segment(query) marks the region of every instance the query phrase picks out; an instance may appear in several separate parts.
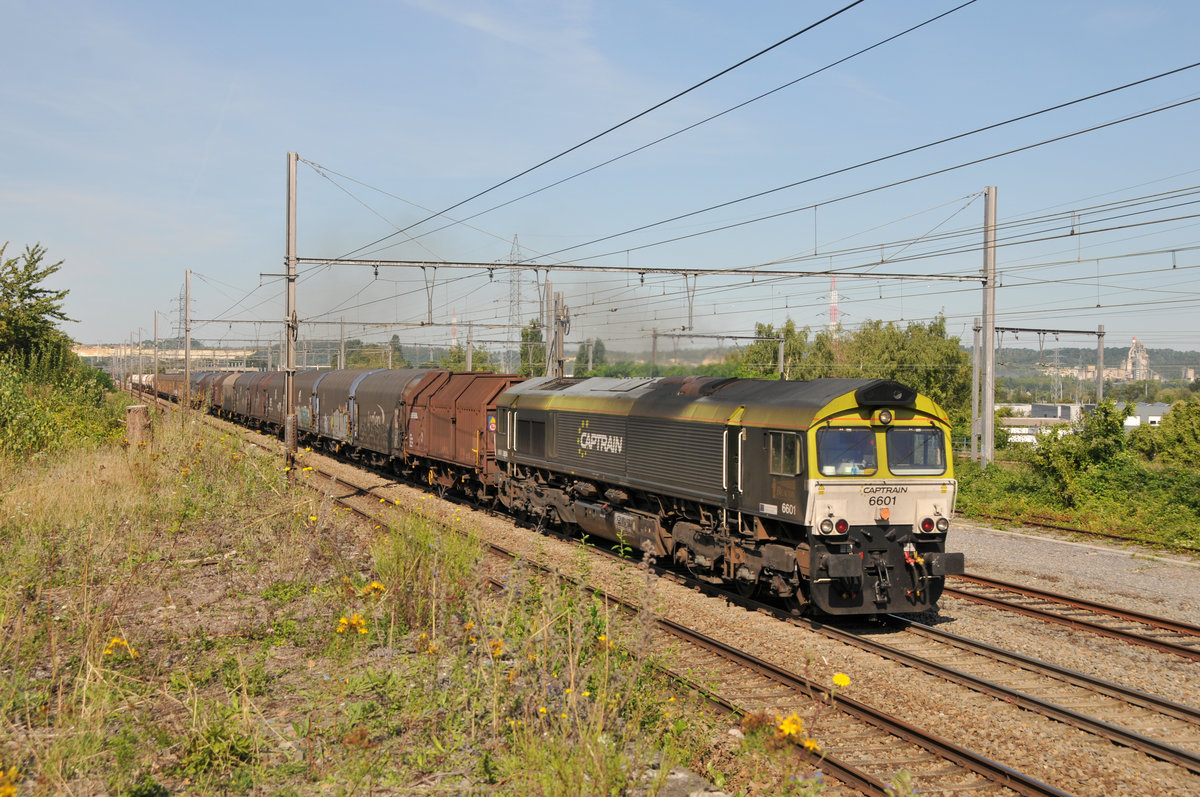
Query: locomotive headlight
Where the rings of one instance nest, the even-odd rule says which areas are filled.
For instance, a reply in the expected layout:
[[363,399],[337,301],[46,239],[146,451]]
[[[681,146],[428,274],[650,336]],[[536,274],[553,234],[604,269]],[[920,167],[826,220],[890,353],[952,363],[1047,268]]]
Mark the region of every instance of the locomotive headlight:
[[939,517],[936,522],[936,527],[938,531],[944,533],[948,531],[950,523],[948,519],[944,517]]
[[829,534],[833,532],[834,526],[833,521],[827,517],[821,520],[819,527],[819,531],[823,534]]
[[889,425],[894,419],[891,411],[887,409],[881,409],[875,414],[875,419],[878,424],[885,425]]

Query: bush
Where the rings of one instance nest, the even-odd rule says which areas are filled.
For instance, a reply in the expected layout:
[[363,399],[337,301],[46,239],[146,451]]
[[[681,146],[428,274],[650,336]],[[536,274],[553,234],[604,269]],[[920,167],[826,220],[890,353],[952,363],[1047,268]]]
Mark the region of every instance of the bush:
[[74,441],[97,443],[118,437],[121,431],[124,400],[110,393],[111,382],[105,374],[82,364],[70,351],[56,346],[23,356],[0,356],[0,453],[18,459]]

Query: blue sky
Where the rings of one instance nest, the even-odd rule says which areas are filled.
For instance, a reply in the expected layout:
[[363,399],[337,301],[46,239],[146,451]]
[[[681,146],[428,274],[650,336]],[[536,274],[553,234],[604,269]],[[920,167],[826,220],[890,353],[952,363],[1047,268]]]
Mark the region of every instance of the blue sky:
[[[194,317],[264,321],[196,325],[196,337],[232,344],[277,338],[283,311],[283,270],[286,152],[299,152],[299,255],[341,256],[494,185],[660,102],[831,13],[850,2],[569,1],[274,3],[0,2],[7,65],[0,79],[0,236],[12,253],[37,241],[65,263],[53,286],[68,289],[69,334],[86,343],[150,336],[157,308],[163,336],[172,333],[186,269],[193,269]],[[841,322],[929,320],[940,312],[966,340],[982,303],[977,283],[862,279],[850,273],[975,276],[981,267],[982,188],[997,185],[1000,231],[998,323],[1007,326],[1107,330],[1110,346],[1138,337],[1152,347],[1200,350],[1200,239],[1198,103],[923,179],[912,178],[1200,96],[1200,68],[1001,128],[823,179],[811,178],[1196,62],[1200,6],[1191,2],[1038,2],[979,0],[937,22],[665,142],[459,225],[423,224],[365,251],[384,259],[506,262],[518,235],[522,257],[539,262],[696,269],[757,267],[755,279],[699,277],[691,311],[695,333],[752,334],[756,321],[821,326],[829,322],[829,277],[771,279],[770,268],[839,272]],[[462,220],[691,125],[952,8],[958,1],[870,0],[688,95],[449,214]],[[346,322],[351,336],[425,343],[448,339],[449,329],[372,326],[425,320],[428,295],[420,271],[339,266],[304,269],[297,300],[303,319]],[[551,272],[573,313],[572,341],[599,336],[615,349],[643,348],[650,328],[677,329],[688,324],[689,302],[682,278]],[[505,274],[439,269],[431,285],[434,321],[479,324],[477,337],[504,338],[511,333],[482,327],[509,323],[511,286]],[[618,233],[806,179],[806,184],[627,235]],[[527,271],[518,285],[525,321],[534,314],[535,277]],[[336,335],[336,327],[307,325],[302,337]],[[1092,347],[1093,340],[1067,336],[1060,345]]]

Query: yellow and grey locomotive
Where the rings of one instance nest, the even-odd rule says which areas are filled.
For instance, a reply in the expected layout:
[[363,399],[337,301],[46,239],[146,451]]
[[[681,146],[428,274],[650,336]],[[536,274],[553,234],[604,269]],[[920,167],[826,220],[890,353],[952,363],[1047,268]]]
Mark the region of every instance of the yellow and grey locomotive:
[[803,382],[681,377],[656,379],[535,379],[512,385],[498,397],[496,446],[498,498],[510,509],[553,524],[578,525],[584,532],[685,565],[696,577],[749,593],[760,590],[795,605],[835,615],[919,612],[935,606],[946,575],[963,572],[963,555],[944,550],[957,486],[952,474],[948,418],[933,400],[890,380],[821,379]]

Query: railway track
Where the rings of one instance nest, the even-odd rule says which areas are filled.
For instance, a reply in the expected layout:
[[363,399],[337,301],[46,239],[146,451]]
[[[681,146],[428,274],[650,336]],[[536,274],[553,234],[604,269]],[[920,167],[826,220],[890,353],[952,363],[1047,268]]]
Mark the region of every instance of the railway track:
[[906,633],[864,635],[826,627],[820,630],[846,638],[846,633],[881,655],[1100,736],[1200,775],[1200,710],[1081,673],[900,618],[890,619]]
[[1088,732],[1182,768],[1194,774],[1200,774],[1200,710],[1081,673],[929,627],[904,618],[891,617],[887,626],[855,631],[793,616],[777,607],[711,590],[707,585],[669,571],[668,575],[696,589],[720,596],[754,610],[770,613],[785,621],[806,626],[826,636]]
[[[688,661],[687,669],[669,665],[663,671],[686,689],[697,692],[724,710],[746,715],[761,712],[781,716],[806,713],[813,705],[813,698],[831,702],[837,710],[824,715],[813,730],[819,732],[824,755],[820,764],[822,769],[854,791],[875,795],[886,795],[890,779],[898,769],[907,769],[921,793],[951,792],[978,794],[1064,795],[1061,791],[860,702],[839,696],[833,701],[825,687],[800,675],[757,658],[667,618],[656,618],[651,649],[665,661]],[[370,488],[350,483],[316,467],[314,472],[326,480],[333,479],[344,488],[344,496],[329,492],[330,497],[371,523],[378,523],[379,496]],[[606,599],[631,611],[637,610],[617,596],[606,594]],[[496,545],[490,546],[495,555],[512,558],[516,555]],[[320,483],[308,483],[315,489],[321,489]]]
[[952,576],[953,581],[946,584],[944,594],[1005,610],[1015,612],[1044,621],[1086,630],[1133,644],[1141,645],[1194,660],[1200,661],[1200,626],[1167,619],[975,575]]
[[[877,654],[1085,730],[1200,775],[1200,716],[1194,709],[1010,653],[913,623],[902,633],[891,632],[884,642],[877,628],[870,634],[856,634],[810,622],[810,627],[861,647],[873,648]],[[883,783],[876,773],[902,766],[912,771],[923,792],[949,789],[996,793],[1058,794],[1053,788],[881,715],[878,721],[895,723],[887,728],[860,716],[844,729],[831,725],[820,730],[828,755],[822,765],[854,788],[882,795]],[[811,705],[811,694],[819,694],[819,687],[781,669],[771,675],[759,666],[772,667],[714,641],[688,640],[690,660],[703,663],[704,681],[687,678],[687,673],[673,673],[684,684],[710,695],[715,702],[741,712],[766,711],[786,715],[800,705]],[[1155,625],[1111,609],[1096,604],[1068,606],[1056,613],[1060,621],[1074,612],[1098,612],[1119,625],[1134,622],[1154,629]],[[906,749],[906,753],[861,762],[856,757],[865,751]],[[1046,593],[1038,596],[1024,595],[1020,600],[1055,601],[1063,607],[1062,597]],[[1195,635],[1196,628],[1161,629],[1153,632]],[[851,702],[839,696],[838,704],[851,707]],[[701,590],[713,594],[707,585],[696,584]],[[724,592],[719,595],[728,601],[736,598]],[[674,633],[674,646],[684,638]],[[855,709],[872,710],[860,704]]]

